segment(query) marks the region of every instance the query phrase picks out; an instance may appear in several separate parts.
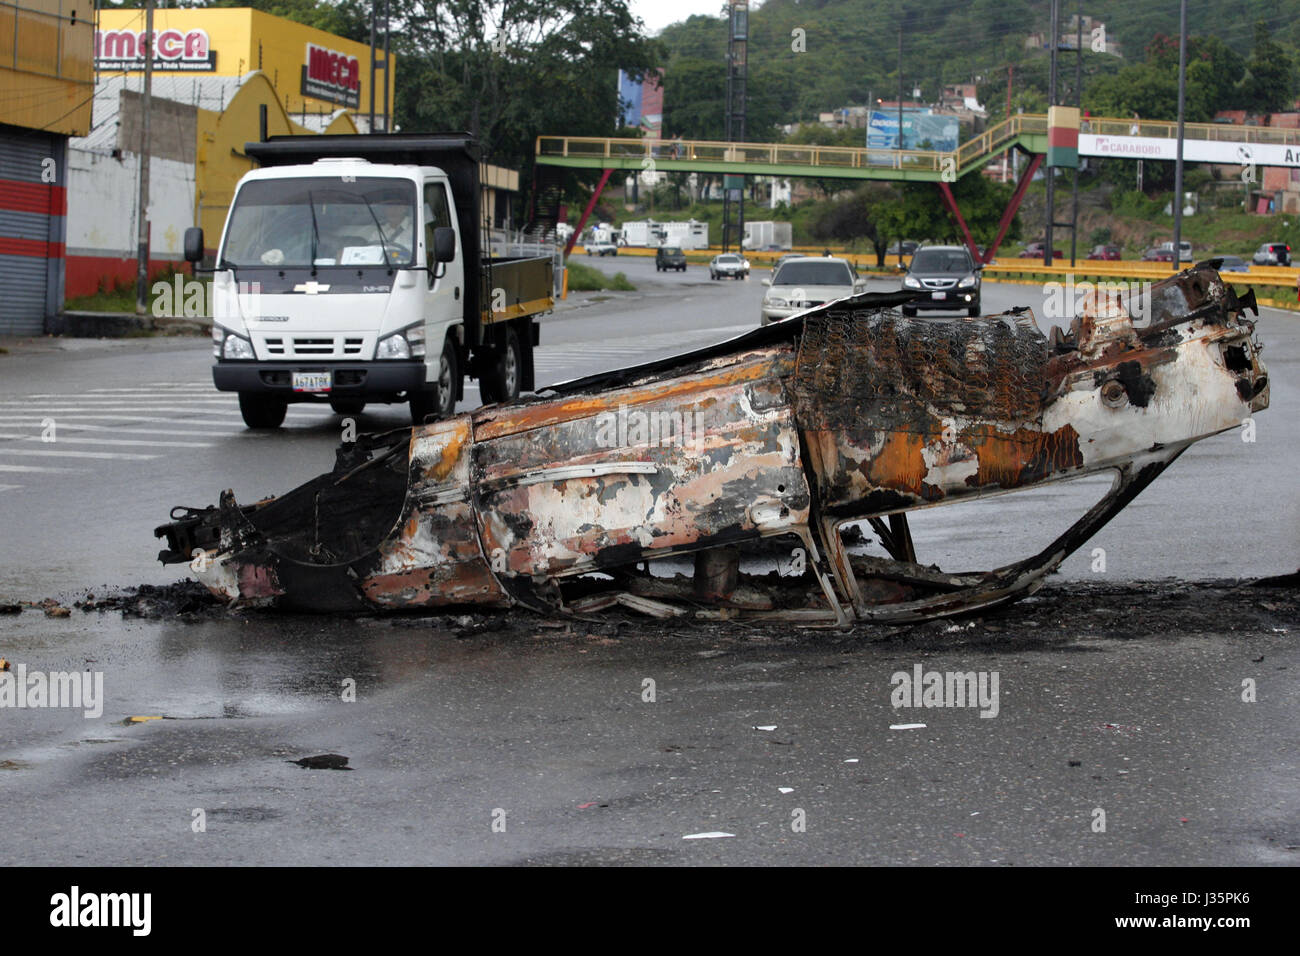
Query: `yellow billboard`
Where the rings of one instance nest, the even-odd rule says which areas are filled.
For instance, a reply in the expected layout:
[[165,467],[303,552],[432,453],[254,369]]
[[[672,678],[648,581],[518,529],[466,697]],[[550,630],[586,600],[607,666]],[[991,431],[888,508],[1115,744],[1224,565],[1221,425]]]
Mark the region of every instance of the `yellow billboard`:
[[[153,66],[156,72],[240,76],[257,69],[269,77],[288,113],[330,112],[343,106],[364,113],[370,110],[369,46],[250,8],[168,9],[155,10]],[[144,68],[144,11],[136,9],[100,10],[94,48],[96,66],[102,75],[113,72],[140,73]],[[384,70],[376,70],[375,114],[383,113]],[[388,103],[393,103],[394,77],[388,70]]]

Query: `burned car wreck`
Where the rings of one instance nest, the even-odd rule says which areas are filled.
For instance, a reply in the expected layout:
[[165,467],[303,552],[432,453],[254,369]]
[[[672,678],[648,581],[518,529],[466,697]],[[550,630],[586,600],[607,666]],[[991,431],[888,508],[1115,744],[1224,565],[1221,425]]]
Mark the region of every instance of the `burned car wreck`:
[[[659,617],[722,619],[758,617],[818,625],[914,621],[988,608],[1032,593],[1050,572],[1131,501],[1193,442],[1235,427],[1268,404],[1268,383],[1252,321],[1253,293],[1237,297],[1210,262],[1153,285],[1136,322],[1119,296],[1092,292],[1068,333],[1042,334],[1029,309],[975,319],[911,319],[896,310],[909,293],[865,294],[837,301],[703,350],[559,385],[537,395],[342,445],[333,470],[282,496],[242,506],[228,490],[215,508],[177,509],[156,534],[166,538],[163,563],[190,563],[206,588],[233,602],[310,611],[389,611],[518,606],[549,614],[586,614],[617,605]],[[946,573],[917,560],[907,513],[1101,472],[1114,473],[1110,491],[1042,552],[1005,567],[978,573]],[[843,531],[867,521],[889,557],[850,553]]]

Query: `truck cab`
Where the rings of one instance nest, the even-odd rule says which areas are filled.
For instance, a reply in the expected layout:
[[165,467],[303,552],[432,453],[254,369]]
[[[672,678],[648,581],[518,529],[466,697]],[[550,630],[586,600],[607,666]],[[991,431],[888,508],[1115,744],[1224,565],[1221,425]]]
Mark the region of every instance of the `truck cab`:
[[[537,341],[536,317],[554,305],[551,257],[493,259],[480,253],[478,157],[470,139],[453,136],[294,136],[247,144],[247,151],[264,165],[241,178],[229,211],[214,263],[214,383],[218,390],[237,392],[245,423],[252,428],[278,428],[291,402],[328,402],[337,413],[357,414],[369,403],[409,402],[413,421],[453,415],[467,373],[478,378],[485,402],[508,401],[532,386],[532,348]],[[196,262],[204,254],[201,229],[186,235],[186,257]]]

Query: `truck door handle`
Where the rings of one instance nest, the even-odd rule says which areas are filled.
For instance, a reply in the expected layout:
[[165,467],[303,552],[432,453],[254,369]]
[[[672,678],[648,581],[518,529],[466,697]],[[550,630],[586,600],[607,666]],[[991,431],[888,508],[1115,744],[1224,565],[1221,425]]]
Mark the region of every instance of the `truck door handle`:
[[459,287],[454,287],[454,299],[458,301],[460,296],[460,292]]

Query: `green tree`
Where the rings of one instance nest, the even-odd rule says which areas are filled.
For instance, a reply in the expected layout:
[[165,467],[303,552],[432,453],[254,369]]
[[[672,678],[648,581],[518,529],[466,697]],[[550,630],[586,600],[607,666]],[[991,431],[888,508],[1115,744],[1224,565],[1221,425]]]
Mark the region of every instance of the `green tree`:
[[[986,247],[990,246],[996,236],[1000,221],[1015,189],[1011,184],[998,183],[978,173],[971,173],[958,180],[952,186],[953,195],[975,242]],[[1014,241],[1021,237],[1021,225],[1017,214],[1010,223],[1004,241]],[[955,240],[960,234],[959,228],[950,220],[950,234]]]
[[[879,228],[889,240],[939,240],[964,244],[959,226],[947,211],[935,183],[907,183],[902,185],[900,201],[885,205],[878,215]],[[985,176],[973,173],[960,178],[950,188],[974,241],[988,248],[996,236],[999,223],[1014,190],[1011,184],[994,183]],[[1014,241],[1022,235],[1018,214],[1010,223],[1004,241]]]
[[907,240],[920,241],[947,237],[950,227],[936,186],[931,183],[902,183],[897,189],[898,200],[884,207],[878,214],[878,228],[891,240]]
[[[1148,46],[1143,62],[1127,65],[1114,74],[1098,78],[1085,88],[1084,105],[1097,115],[1127,117],[1135,112],[1145,119],[1173,120],[1177,118],[1178,82],[1178,39],[1158,34]],[[1185,92],[1185,116],[1188,122],[1209,122],[1217,111],[1235,106],[1240,100],[1239,83],[1246,68],[1242,57],[1216,37],[1193,36],[1188,38]]]
[[[394,0],[392,17],[403,25],[393,44],[399,55],[395,120],[406,131],[464,129],[478,136],[490,161],[520,170],[523,182],[531,182],[536,138],[540,135],[610,136],[617,132],[620,108],[616,79],[619,68],[641,77],[659,64],[660,44],[645,37],[642,22],[631,14],[627,0],[511,0],[502,4],[480,0],[444,0],[435,4],[416,0]],[[592,171],[565,178],[570,196],[578,196],[600,173]]]
[[726,65],[721,59],[713,60],[694,57],[681,57],[671,63],[665,74],[664,128],[670,135],[684,138],[720,141],[725,138],[725,99]]
[[1269,30],[1263,22],[1258,22],[1255,29],[1255,42],[1250,58],[1245,62],[1246,74],[1239,87],[1244,106],[1252,111],[1273,112],[1289,109],[1295,100],[1295,74],[1293,61],[1281,47],[1271,39]]
[[840,200],[828,203],[818,213],[811,225],[813,236],[820,240],[835,239],[846,243],[864,239],[871,243],[877,258],[877,265],[884,266],[886,251],[891,237],[885,230],[887,211],[897,203],[897,190],[886,183],[864,183]]

